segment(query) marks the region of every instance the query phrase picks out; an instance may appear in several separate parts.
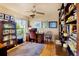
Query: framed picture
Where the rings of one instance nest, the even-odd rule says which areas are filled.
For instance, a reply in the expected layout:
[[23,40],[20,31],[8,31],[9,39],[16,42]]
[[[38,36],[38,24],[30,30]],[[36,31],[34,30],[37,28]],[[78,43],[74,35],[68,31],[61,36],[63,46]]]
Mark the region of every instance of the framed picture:
[[57,21],[49,21],[49,28],[57,28]]
[[4,14],[2,13],[0,13],[0,19],[4,19]]
[[10,20],[13,21],[14,21],[14,17],[12,16],[10,16]]
[[10,20],[10,18],[10,17],[12,17],[7,14],[5,14],[5,20]]

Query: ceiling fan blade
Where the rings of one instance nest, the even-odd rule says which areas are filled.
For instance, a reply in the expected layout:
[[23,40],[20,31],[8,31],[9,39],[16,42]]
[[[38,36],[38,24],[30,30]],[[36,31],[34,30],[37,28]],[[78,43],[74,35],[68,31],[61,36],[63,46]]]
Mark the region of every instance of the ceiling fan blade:
[[26,10],[26,12],[32,12],[32,10]]
[[41,14],[44,15],[46,14],[42,12],[38,12],[36,11],[37,14]]

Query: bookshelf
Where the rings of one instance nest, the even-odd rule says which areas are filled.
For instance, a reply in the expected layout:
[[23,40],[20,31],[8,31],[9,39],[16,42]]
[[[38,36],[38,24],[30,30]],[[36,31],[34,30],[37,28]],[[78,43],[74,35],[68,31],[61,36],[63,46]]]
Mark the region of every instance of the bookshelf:
[[[77,52],[76,45],[77,45],[77,15],[76,15],[76,4],[73,3],[63,3],[60,9],[60,10],[59,10],[60,12],[59,12],[59,27],[60,29],[59,29],[59,32],[60,34],[59,35],[60,36],[60,40],[65,39],[63,37],[64,32],[67,33],[68,36],[67,36],[66,41],[64,40],[65,42],[68,45],[68,49],[67,49],[69,53],[69,55],[78,55],[76,53]],[[63,31],[65,31],[63,32]],[[63,10],[63,11],[62,11]],[[62,17],[63,16],[63,17]]]
[[[5,16],[4,19],[0,20],[0,43],[2,43],[5,47],[6,45],[7,49],[9,49],[15,46],[16,44],[17,46],[17,42],[16,29],[16,25],[15,21],[13,21],[10,19],[5,19]],[[5,14],[4,13],[4,15],[5,15]]]

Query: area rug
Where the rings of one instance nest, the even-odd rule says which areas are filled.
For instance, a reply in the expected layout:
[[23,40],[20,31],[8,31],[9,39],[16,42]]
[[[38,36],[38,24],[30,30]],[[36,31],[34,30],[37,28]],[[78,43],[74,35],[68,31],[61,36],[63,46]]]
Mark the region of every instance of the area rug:
[[41,52],[41,51],[44,47],[44,44],[35,43],[31,42],[33,43],[30,42],[29,43],[25,43],[18,47],[9,52],[8,51],[8,56],[39,56]]

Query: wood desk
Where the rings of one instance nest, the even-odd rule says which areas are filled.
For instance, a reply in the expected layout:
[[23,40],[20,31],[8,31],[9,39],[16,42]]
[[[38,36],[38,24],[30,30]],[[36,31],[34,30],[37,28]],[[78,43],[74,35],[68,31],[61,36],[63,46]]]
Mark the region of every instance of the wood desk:
[[38,33],[36,34],[37,36],[37,43],[44,43],[44,33]]
[[[44,34],[42,33],[36,33],[36,40],[35,38],[34,42],[39,43],[44,43]],[[29,42],[30,41],[29,37],[29,33],[26,37],[26,41]]]

